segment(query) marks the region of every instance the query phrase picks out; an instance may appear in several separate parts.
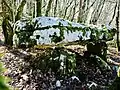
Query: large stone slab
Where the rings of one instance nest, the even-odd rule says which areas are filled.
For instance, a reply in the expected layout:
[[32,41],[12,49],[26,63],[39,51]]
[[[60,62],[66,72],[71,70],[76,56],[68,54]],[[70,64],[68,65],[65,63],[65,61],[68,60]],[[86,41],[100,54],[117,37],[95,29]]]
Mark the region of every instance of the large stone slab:
[[96,41],[104,40],[107,41],[112,40],[114,35],[115,35],[115,29],[112,28],[108,26],[104,26],[98,27],[94,25],[87,26],[83,24],[77,23],[55,17],[38,17],[31,20],[25,18],[20,20],[16,22],[15,27],[16,34],[15,34],[17,39],[20,43],[24,43],[29,42],[28,38],[31,39],[36,40],[37,42],[37,44],[50,44],[65,43],[79,41],[87,41],[87,40],[95,42]]

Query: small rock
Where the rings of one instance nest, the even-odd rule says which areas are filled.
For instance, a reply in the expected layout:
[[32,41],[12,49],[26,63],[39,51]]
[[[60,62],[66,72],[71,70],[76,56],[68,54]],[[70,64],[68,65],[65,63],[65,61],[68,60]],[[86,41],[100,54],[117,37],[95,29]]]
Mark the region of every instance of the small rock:
[[71,79],[73,80],[77,79],[75,80],[80,81],[78,77],[76,76],[72,76]]
[[28,77],[29,78],[26,74],[20,76],[24,79],[22,80],[28,81]]
[[56,82],[56,87],[61,87],[61,83],[58,79]]

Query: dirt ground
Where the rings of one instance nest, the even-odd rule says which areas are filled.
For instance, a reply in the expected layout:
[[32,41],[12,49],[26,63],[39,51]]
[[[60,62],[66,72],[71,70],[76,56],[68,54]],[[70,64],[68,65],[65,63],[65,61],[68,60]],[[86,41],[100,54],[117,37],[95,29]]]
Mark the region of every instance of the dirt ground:
[[[37,90],[39,89],[34,89],[34,87],[38,88],[38,87],[42,88],[44,87],[42,86],[47,87],[43,85],[46,85],[50,83],[42,83],[45,82],[51,82],[53,81],[48,81],[50,80],[56,79],[55,78],[55,77],[51,72],[51,76],[49,77],[45,78],[43,78],[47,76],[46,75],[44,76],[45,75],[42,76],[41,72],[38,71],[40,70],[34,71],[36,70],[32,71],[32,69],[27,69],[29,68],[25,69],[24,67],[25,66],[29,66],[29,63],[26,63],[23,58],[26,58],[27,54],[26,56],[26,51],[22,50],[20,50],[22,54],[23,52],[23,57],[21,59],[20,56],[22,56],[20,53],[17,53],[17,55],[15,55],[10,52],[12,50],[7,48],[9,47],[7,47],[2,44],[0,44],[0,56],[5,55],[6,53],[6,57],[2,60],[1,60],[4,64],[7,69],[7,70],[4,74],[4,75],[9,77],[12,78],[13,81],[9,84],[12,85],[15,89],[16,85],[20,90]],[[117,51],[117,48],[112,47],[108,47],[108,56],[113,60],[117,62],[120,62],[120,52]],[[83,46],[77,45],[73,45],[66,47],[69,49],[75,50],[73,51],[79,52],[80,55],[83,55],[83,52],[87,49]],[[0,38],[1,39],[3,40],[3,36],[1,33]],[[19,66],[23,66],[22,68],[23,68],[21,72],[19,68],[21,68],[21,67]],[[43,82],[40,83],[40,81],[43,81]],[[48,80],[47,81],[47,78],[50,79]],[[40,79],[42,80],[39,81],[39,79]],[[24,68],[25,70],[24,72]]]

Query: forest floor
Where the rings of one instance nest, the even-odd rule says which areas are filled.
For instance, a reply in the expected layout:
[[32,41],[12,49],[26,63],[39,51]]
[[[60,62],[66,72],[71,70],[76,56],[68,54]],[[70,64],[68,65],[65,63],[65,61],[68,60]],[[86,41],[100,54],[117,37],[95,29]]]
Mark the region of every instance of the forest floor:
[[[26,50],[20,49],[11,49],[5,46],[1,43],[0,44],[0,56],[2,56],[0,61],[3,62],[4,65],[7,70],[4,73],[4,75],[9,77],[13,80],[12,81],[8,83],[14,88],[18,88],[20,90],[48,90],[48,87],[51,90],[55,90],[52,88],[55,88],[56,84],[57,78],[54,73],[54,72],[49,71],[48,73],[42,73],[40,69],[36,69],[32,68],[35,66],[31,66],[31,60],[34,60],[34,58],[32,56],[36,55],[35,52],[40,52],[44,54],[45,51],[43,50],[39,50],[33,51],[29,49],[24,49]],[[112,83],[113,77],[108,76],[111,74],[108,74],[113,72],[108,72],[104,74],[100,74],[102,73],[98,68],[93,66],[93,67],[89,65],[85,62],[82,63],[85,64],[85,68],[82,68],[86,74],[87,71],[88,76],[94,80],[89,80],[95,83],[94,85],[104,83],[106,83],[102,86],[107,85],[108,79],[110,83],[111,81]],[[108,55],[111,59],[115,61],[120,62],[120,52],[117,52],[117,49],[113,47],[109,47],[108,50]],[[77,45],[78,46],[73,46],[75,45],[67,47],[67,48],[71,49],[77,52],[81,55],[83,55],[83,52],[86,50],[85,47]],[[83,87],[81,88],[85,87],[84,82],[82,84],[78,85],[77,89],[73,89],[76,90],[83,90],[79,88]],[[69,88],[68,90],[72,90],[70,85],[70,87],[66,87],[62,89],[62,90],[66,90],[65,88]],[[33,65],[36,65],[38,63],[33,61],[32,61]],[[81,70],[81,67],[78,69]],[[62,85],[64,86],[63,83]],[[67,85],[68,86],[71,84]],[[111,78],[108,78],[109,77]]]
[[[27,50],[17,49],[12,50],[14,49],[9,49],[5,46],[1,45],[0,48],[0,54],[4,53],[4,57],[1,58],[1,60],[4,64],[5,68],[7,68],[7,71],[5,71],[4,75],[9,77],[13,80],[10,83],[10,85],[14,88],[18,88],[20,90],[47,90],[48,88],[52,88],[49,90],[54,90],[53,88],[55,87],[55,83],[57,80],[54,74],[55,73],[49,72],[45,74],[41,73],[42,72],[38,69],[34,69],[30,67],[30,65],[31,63],[25,61],[25,59],[30,59],[30,57],[31,57],[29,52],[31,51]],[[117,52],[116,49],[117,48],[109,47],[109,53],[108,55],[114,60],[120,62],[120,52]],[[75,49],[74,48],[74,46],[72,46],[73,49],[76,50],[79,50],[81,55],[82,55],[81,51],[82,51],[86,50],[82,47],[77,49],[75,45]],[[92,73],[96,73],[98,72],[93,70],[94,69],[90,67],[88,68],[91,69],[86,72],[91,72],[92,69],[94,72]],[[96,84],[100,83],[101,79],[99,80],[93,80]],[[100,78],[97,76],[101,73],[99,73],[93,78]],[[103,81],[103,77],[105,80],[104,75],[100,77]],[[83,90],[79,88],[80,89],[74,89],[77,90]],[[61,90],[65,90],[67,89],[63,89]],[[91,74],[91,75],[92,76],[94,74]],[[41,52],[40,50],[39,52]],[[83,87],[82,85],[81,87]],[[68,90],[70,90],[69,88]]]

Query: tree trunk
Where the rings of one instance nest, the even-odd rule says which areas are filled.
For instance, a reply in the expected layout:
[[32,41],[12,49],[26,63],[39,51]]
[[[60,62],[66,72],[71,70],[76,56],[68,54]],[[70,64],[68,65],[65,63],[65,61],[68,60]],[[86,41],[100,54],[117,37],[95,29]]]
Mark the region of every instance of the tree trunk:
[[[2,24],[2,28],[4,37],[4,40],[5,38],[4,43],[7,44],[8,33],[7,33],[6,20],[4,16],[3,18]],[[6,9],[5,4],[4,6],[3,0],[2,0],[1,4],[2,6],[3,16],[5,15]]]
[[48,16],[50,9],[51,9],[51,5],[53,0],[49,0],[46,11],[45,16]]
[[82,0],[80,0],[79,3],[79,8],[78,21],[76,22],[81,23],[82,21]]
[[77,4],[77,0],[74,0],[74,4],[72,17],[71,21],[73,21],[75,16],[76,8]]
[[56,15],[57,8],[58,0],[55,1],[54,13],[54,18]]
[[37,17],[42,16],[41,10],[42,8],[42,0],[36,0],[37,7],[36,8],[37,13]]
[[22,0],[22,1],[19,6],[17,10],[17,15],[15,17],[15,21],[19,20],[20,19],[23,12],[24,7],[26,3],[26,0]]
[[2,26],[4,38],[5,39],[4,43],[7,44],[8,35],[7,30],[6,23],[6,19],[3,19]]
[[117,8],[117,0],[114,8],[114,12],[112,18],[109,23],[110,26],[115,17]]
[[95,25],[96,25],[99,18],[103,9],[105,2],[105,0],[102,0],[96,4],[97,6],[95,9],[94,13],[93,11],[93,16],[91,20],[91,23]]
[[116,22],[117,32],[117,43],[118,51],[120,51],[120,47],[119,36],[119,22],[120,14],[119,16],[120,12],[120,0],[118,3],[118,9],[116,18]]
[[68,10],[68,9],[71,5],[73,1],[69,2],[69,3],[65,8],[65,12],[63,18],[65,18],[67,14]]

